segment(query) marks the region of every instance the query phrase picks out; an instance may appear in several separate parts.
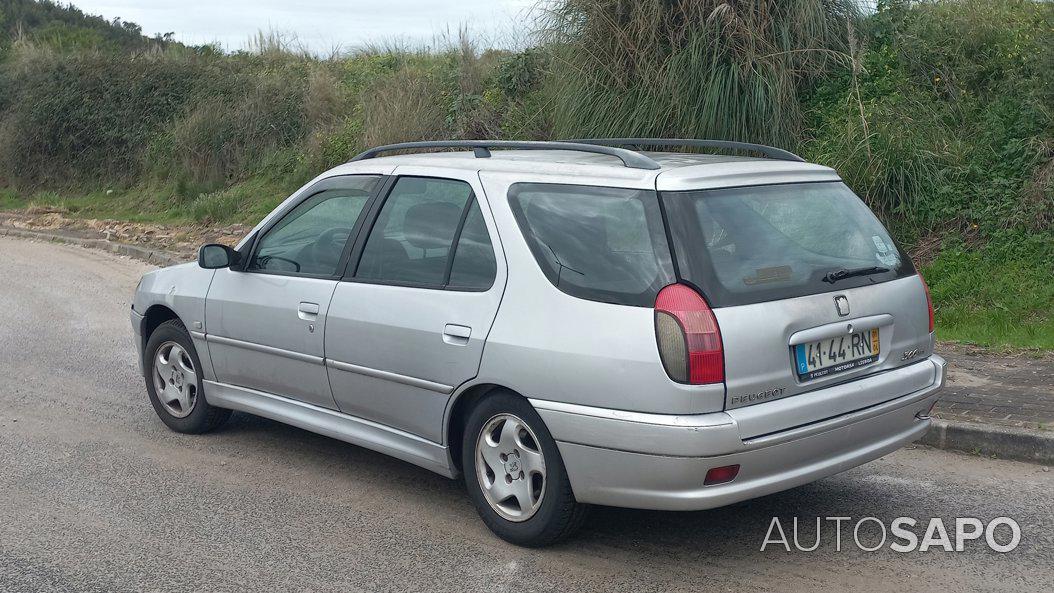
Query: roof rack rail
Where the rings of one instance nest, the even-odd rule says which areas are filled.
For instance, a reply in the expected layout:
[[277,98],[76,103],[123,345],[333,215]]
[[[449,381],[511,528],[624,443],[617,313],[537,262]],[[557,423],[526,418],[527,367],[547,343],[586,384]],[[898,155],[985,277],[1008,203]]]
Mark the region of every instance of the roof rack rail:
[[595,142],[581,143],[566,141],[518,141],[496,140],[450,140],[448,141],[425,141],[400,143],[374,147],[354,157],[351,162],[359,161],[373,158],[384,152],[403,150],[438,148],[453,148],[472,149],[477,158],[489,158],[491,154],[490,149],[549,150],[561,150],[583,152],[612,156],[621,160],[624,166],[637,169],[656,170],[662,167],[650,158],[637,152],[618,147],[601,145]]
[[757,152],[774,159],[799,162],[805,162],[803,158],[788,151],[769,146],[757,144],[740,142],[698,139],[629,138],[604,138],[600,139],[579,139],[569,140],[570,143],[618,147],[629,146],[646,147],[694,147],[747,150]]

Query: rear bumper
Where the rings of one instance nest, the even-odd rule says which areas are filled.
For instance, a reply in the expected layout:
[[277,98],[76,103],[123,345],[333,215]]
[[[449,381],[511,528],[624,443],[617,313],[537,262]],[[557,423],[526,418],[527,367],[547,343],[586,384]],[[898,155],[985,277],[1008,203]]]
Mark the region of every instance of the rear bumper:
[[[724,412],[690,416],[671,416],[614,411],[535,400],[531,400],[557,442],[575,494],[580,502],[625,507],[664,510],[697,510],[713,508],[795,487],[876,459],[922,437],[932,424],[927,414],[944,384],[946,363],[937,355],[921,363],[935,366],[932,384],[897,398],[853,412],[787,430],[743,440],[737,419]],[[703,486],[704,475],[712,467],[740,464],[740,473],[731,483]]]

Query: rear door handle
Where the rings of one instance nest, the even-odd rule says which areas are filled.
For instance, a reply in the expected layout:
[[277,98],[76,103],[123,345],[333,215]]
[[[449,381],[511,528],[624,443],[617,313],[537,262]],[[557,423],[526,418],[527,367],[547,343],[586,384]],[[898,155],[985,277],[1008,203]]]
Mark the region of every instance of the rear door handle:
[[462,346],[467,345],[471,336],[471,327],[454,324],[446,324],[444,328],[443,337],[444,342],[449,344]]
[[298,308],[298,317],[303,320],[308,321],[315,321],[320,310],[318,303],[304,302],[300,302]]

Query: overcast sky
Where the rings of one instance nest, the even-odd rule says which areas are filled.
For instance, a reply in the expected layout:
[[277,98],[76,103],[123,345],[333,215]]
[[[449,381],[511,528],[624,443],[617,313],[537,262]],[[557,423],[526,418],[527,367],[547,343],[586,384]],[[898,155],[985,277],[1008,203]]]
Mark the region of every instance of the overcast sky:
[[73,4],[85,12],[139,23],[147,35],[174,32],[177,40],[191,44],[217,43],[229,50],[241,49],[258,31],[275,31],[296,36],[299,41],[313,51],[325,53],[337,47],[348,50],[365,44],[396,40],[413,45],[428,45],[447,34],[456,37],[459,25],[467,25],[474,39],[484,46],[516,46],[524,44],[523,33],[529,24],[531,9],[539,0],[274,0],[73,0]]

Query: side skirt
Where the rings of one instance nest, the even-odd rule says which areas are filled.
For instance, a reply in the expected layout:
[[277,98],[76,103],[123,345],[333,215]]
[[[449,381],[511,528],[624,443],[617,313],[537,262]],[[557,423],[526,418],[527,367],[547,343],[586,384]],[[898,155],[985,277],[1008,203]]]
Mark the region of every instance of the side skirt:
[[376,423],[317,406],[254,390],[211,381],[203,381],[206,400],[210,405],[246,412],[281,422],[382,453],[419,466],[453,479],[456,474],[450,463],[448,451],[446,447],[411,434]]

